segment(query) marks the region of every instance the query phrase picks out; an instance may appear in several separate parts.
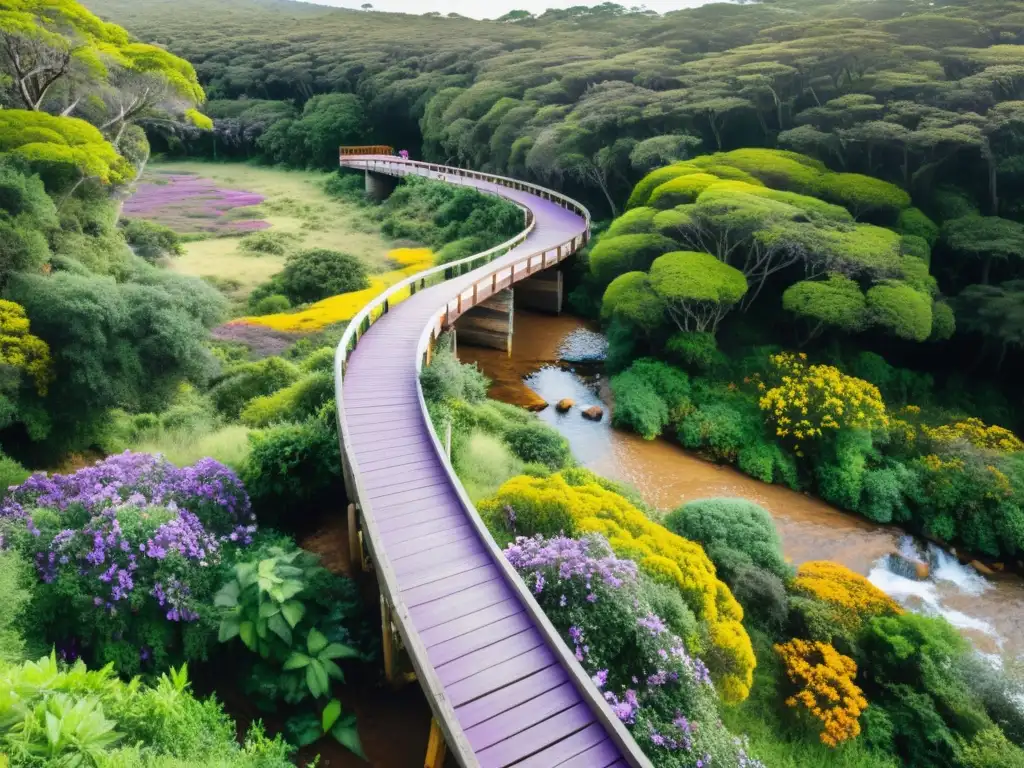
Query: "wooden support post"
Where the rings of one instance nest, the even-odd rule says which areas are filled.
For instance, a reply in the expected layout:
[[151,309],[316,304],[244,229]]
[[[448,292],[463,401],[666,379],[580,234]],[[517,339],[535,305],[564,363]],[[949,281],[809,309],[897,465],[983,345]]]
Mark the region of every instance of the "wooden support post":
[[424,768],[442,768],[445,760],[446,752],[446,746],[441,729],[436,719],[432,719],[428,740],[427,751],[424,764]]
[[395,647],[391,617],[391,608],[383,594],[380,597],[382,629],[383,661],[386,680],[393,686],[397,686],[396,670]]
[[450,420],[446,423],[445,442],[445,447],[446,455],[449,460],[451,459],[452,431],[452,423]]
[[357,566],[361,571],[363,567],[362,547],[358,528],[357,513],[355,504],[348,504],[348,526],[349,548],[351,567],[354,573]]

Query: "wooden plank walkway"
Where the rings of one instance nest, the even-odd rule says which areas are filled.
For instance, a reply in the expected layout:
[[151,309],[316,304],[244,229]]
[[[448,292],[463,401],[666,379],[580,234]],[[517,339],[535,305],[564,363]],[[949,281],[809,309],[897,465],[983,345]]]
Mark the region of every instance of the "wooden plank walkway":
[[[400,161],[397,157],[344,156],[341,165],[395,175],[416,173],[502,195],[532,212],[533,229],[522,243],[508,253],[464,275],[422,289],[381,316],[360,338],[350,355],[339,352],[339,418],[350,498],[358,498],[364,533],[383,593],[450,749],[463,766],[538,768],[575,765],[581,768],[648,768],[647,761],[501,554],[467,498],[431,429],[417,381],[424,347],[438,327],[488,295],[571,253],[564,243],[583,244],[590,224],[581,205],[545,199],[529,189],[510,189],[504,182],[465,177],[457,170]],[[542,250],[545,254],[518,273],[513,265]]]

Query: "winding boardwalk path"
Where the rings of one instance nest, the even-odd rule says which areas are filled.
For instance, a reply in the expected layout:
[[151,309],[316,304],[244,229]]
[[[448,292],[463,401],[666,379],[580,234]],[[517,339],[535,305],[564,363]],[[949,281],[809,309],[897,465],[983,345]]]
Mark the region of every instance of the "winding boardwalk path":
[[343,154],[341,165],[370,172],[372,178],[417,174],[503,196],[524,208],[525,232],[497,249],[450,265],[448,270],[433,268],[393,287],[353,319],[336,355],[336,384],[343,459],[349,498],[357,503],[363,538],[380,583],[385,626],[385,666],[393,666],[388,624],[397,629],[449,749],[462,766],[537,768],[648,768],[649,764],[501,553],[460,485],[430,424],[419,385],[419,371],[435,337],[466,309],[533,273],[565,259],[587,242],[590,216],[580,204],[548,190],[511,180],[381,155]]

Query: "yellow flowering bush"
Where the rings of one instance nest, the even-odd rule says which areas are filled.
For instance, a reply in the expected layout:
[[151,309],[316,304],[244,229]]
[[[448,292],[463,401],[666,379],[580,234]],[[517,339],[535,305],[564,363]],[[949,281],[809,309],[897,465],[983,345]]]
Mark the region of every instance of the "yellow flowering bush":
[[29,333],[30,323],[24,308],[18,303],[0,299],[0,364],[23,371],[32,379],[39,394],[46,395],[52,376],[52,361],[48,345],[41,339]]
[[[406,278],[433,266],[434,258],[431,250],[423,248],[402,248],[389,252],[389,258],[402,266],[398,269],[372,277],[368,288],[324,299],[299,312],[246,317],[236,320],[233,324],[259,325],[286,332],[305,333],[317,331],[334,324],[349,320],[385,289]],[[411,295],[407,288],[398,292],[389,300],[393,306]]]
[[932,428],[924,427],[923,431],[927,437],[938,443],[949,443],[957,441],[965,441],[978,448],[1004,453],[1013,453],[1024,450],[1024,443],[1013,432],[996,425],[987,425],[979,419],[973,417],[956,423]]
[[603,487],[591,472],[574,470],[544,478],[521,476],[507,481],[493,497],[480,503],[478,509],[491,529],[524,535],[536,534],[576,536],[597,532],[607,539],[616,555],[634,560],[654,580],[677,587],[696,616],[705,622],[712,645],[707,660],[724,699],[735,702],[745,699],[749,693],[756,661],[749,637],[742,625],[743,611],[727,586],[717,578],[714,566],[700,546],[649,520],[640,510],[621,495]]
[[877,387],[869,382],[844,374],[835,367],[824,365],[808,365],[805,354],[780,353],[769,358],[771,369],[769,384],[760,383],[759,388],[764,392],[759,401],[760,407],[775,426],[777,437],[792,439],[798,452],[801,443],[822,437],[826,432],[847,428],[871,428],[889,425],[885,404]]
[[866,578],[837,563],[826,561],[812,561],[802,564],[793,583],[793,590],[798,594],[818,600],[828,605],[836,622],[849,632],[857,632],[865,620],[873,616],[896,615],[903,612],[901,607],[884,592],[876,587]]
[[794,639],[784,644],[773,646],[782,661],[788,678],[796,688],[796,692],[786,699],[786,705],[793,708],[802,707],[823,724],[819,739],[831,748],[860,734],[859,716],[869,705],[862,691],[854,682],[858,668],[853,659],[842,654],[826,643]]

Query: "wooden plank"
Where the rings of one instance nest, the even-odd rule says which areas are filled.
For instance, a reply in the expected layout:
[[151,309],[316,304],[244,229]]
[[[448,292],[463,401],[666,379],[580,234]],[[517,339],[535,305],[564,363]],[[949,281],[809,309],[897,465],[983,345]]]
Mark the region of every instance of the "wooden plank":
[[495,574],[496,578],[463,591],[411,609],[410,614],[420,632],[473,613],[511,598],[513,594],[499,574]]
[[404,562],[406,558],[428,552],[432,552],[441,547],[461,542],[471,538],[476,539],[476,531],[464,519],[462,525],[433,533],[429,535],[398,542],[386,542],[388,555],[392,562],[396,564]]
[[444,520],[464,521],[465,517],[461,510],[453,509],[445,504],[440,504],[416,511],[398,515],[384,520],[377,520],[378,529],[384,538],[388,539],[390,534],[398,532],[407,528]]
[[523,607],[517,599],[509,599],[473,613],[431,628],[420,633],[421,638],[428,649],[432,646],[460,636],[494,623],[501,619],[523,612]]
[[465,734],[475,750],[483,750],[513,736],[542,721],[554,716],[579,703],[579,696],[572,684],[568,681],[534,699],[529,700],[477,725],[465,729]]
[[446,685],[453,684],[473,675],[485,665],[492,665],[506,661],[539,647],[544,646],[545,641],[539,632],[530,628],[454,660],[438,668],[438,678]]
[[403,592],[403,600],[410,609],[424,603],[428,603],[446,596],[458,593],[482,583],[493,580],[496,576],[494,570],[487,566],[473,569],[443,580],[412,589]]
[[585,728],[564,738],[560,741],[532,755],[516,765],[516,768],[552,768],[578,755],[608,738],[599,724],[593,723]]
[[384,540],[391,554],[392,546],[427,536],[442,533],[463,527],[467,527],[467,521],[464,515],[453,513],[417,524],[382,532]]
[[606,739],[598,744],[559,764],[559,768],[607,768],[617,763],[620,758],[620,752],[610,740]]
[[485,551],[483,545],[476,536],[436,547],[426,552],[417,552],[391,561],[393,569],[398,576],[412,576],[419,572],[435,570],[438,565],[457,560]]
[[398,578],[398,582],[403,590],[410,589],[443,580],[473,569],[485,566],[493,567],[489,553],[482,551],[461,560],[440,564],[437,568],[404,575]]
[[[551,745],[555,745],[585,728],[593,722],[593,715],[584,703],[579,703],[557,714],[491,747],[478,751],[476,756],[483,768],[503,768],[533,755]],[[558,763],[549,761],[544,764],[549,768]]]
[[492,694],[477,699],[456,709],[462,728],[468,729],[526,702],[537,700],[570,680],[564,670],[556,664],[543,669]]
[[428,654],[435,667],[439,669],[445,664],[479,650],[495,644],[523,631],[533,628],[533,624],[526,612],[520,611],[509,616],[503,617],[453,638],[439,642],[428,648]]
[[555,663],[555,659],[548,647],[539,647],[480,671],[451,685],[446,687],[448,697],[456,707],[527,677],[534,672]]

